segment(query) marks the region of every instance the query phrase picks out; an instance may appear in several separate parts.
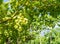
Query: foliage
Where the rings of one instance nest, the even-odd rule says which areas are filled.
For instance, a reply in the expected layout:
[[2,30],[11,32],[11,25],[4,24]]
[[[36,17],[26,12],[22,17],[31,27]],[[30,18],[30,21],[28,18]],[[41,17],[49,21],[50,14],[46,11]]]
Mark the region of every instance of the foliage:
[[[1,40],[0,38],[0,44],[5,44],[3,43],[10,44],[8,43],[13,44],[26,44],[24,43],[29,44],[35,44],[33,43],[40,44],[38,43],[43,44],[60,44],[60,34],[59,36],[60,32],[56,31],[60,29],[60,28],[55,28],[56,24],[59,26],[60,26],[60,1],[58,0],[9,0],[9,2],[3,2],[3,0],[0,0],[0,36]],[[42,30],[46,29],[44,30],[49,29],[50,31],[50,32],[46,34],[42,37],[41,33],[42,31]]]

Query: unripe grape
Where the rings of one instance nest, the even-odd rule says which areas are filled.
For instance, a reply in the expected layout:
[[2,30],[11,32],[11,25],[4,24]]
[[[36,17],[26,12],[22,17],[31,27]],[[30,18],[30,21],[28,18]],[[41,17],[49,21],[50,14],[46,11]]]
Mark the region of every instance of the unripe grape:
[[19,4],[17,0],[16,5],[17,7]]
[[26,4],[27,5],[30,3],[27,1]]
[[4,35],[8,37],[9,35],[8,31],[6,29],[4,32]]
[[19,26],[18,31],[21,32],[22,30],[21,26]]
[[18,25],[14,25],[14,28],[17,29],[18,27]]

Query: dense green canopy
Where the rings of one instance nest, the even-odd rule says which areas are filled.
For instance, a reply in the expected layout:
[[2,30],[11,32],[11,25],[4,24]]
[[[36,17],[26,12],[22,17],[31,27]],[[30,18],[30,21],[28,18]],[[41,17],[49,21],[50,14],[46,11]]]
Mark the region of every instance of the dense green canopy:
[[[24,43],[29,44],[35,44],[33,43],[40,44],[38,43],[43,44],[60,44],[60,34],[59,36],[60,32],[59,32],[56,30],[59,30],[60,31],[60,30],[59,26],[58,28],[55,28],[56,25],[60,26],[60,0],[10,0],[7,2],[3,2],[3,0],[0,0],[0,44],[6,44],[4,43],[9,44],[9,43],[12,44],[26,44]],[[42,37],[41,33],[43,29],[44,30],[45,29],[46,31],[47,27],[49,31],[50,29],[49,33],[46,34]]]

